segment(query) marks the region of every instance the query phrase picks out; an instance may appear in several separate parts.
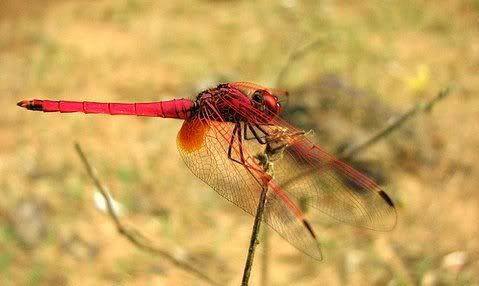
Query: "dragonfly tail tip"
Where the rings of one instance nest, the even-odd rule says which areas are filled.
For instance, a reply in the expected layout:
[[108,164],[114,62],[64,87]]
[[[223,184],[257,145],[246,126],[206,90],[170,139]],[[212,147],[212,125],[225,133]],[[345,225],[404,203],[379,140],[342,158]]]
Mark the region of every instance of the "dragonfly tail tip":
[[23,101],[19,101],[17,104],[17,106],[24,108],[28,108],[27,107],[29,103],[29,101],[27,100],[21,100]]
[[17,106],[24,108],[28,110],[35,110],[42,111],[43,109],[42,105],[42,101],[34,100],[22,100],[17,103]]

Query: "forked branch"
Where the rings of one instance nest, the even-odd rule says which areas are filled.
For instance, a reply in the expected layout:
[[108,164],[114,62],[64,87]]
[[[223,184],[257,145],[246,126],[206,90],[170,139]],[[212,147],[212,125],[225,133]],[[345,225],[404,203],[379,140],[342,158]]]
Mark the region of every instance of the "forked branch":
[[217,282],[208,275],[193,265],[185,259],[179,258],[167,250],[156,246],[152,241],[145,237],[142,233],[135,229],[122,223],[114,209],[111,195],[104,186],[98,177],[95,170],[91,165],[88,160],[79,143],[75,143],[75,148],[89,176],[93,181],[94,184],[101,194],[106,203],[108,213],[113,222],[116,227],[118,232],[134,245],[141,249],[160,256],[164,258],[173,264],[198,277],[212,285],[222,285],[221,283]]

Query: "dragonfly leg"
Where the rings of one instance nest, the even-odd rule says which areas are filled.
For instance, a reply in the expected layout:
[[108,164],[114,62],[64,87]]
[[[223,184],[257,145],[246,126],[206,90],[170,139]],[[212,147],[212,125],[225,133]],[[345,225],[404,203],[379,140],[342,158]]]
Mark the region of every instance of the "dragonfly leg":
[[[290,142],[286,142],[282,144],[274,144],[278,146],[272,147],[272,144],[268,144],[266,149],[267,153],[274,154],[288,147],[291,143]],[[303,135],[306,133],[303,131],[297,131],[299,132],[292,133],[289,135],[287,135],[293,138],[297,136]]]
[[263,128],[258,124],[255,124],[254,127],[258,128],[265,136],[269,136],[270,134]]
[[[263,144],[263,145],[267,143],[265,137],[268,134],[264,132],[264,130],[259,129],[266,135],[264,136],[260,136],[256,130],[255,131],[254,127],[248,124],[245,124],[245,132],[244,136],[246,140],[255,139],[259,142],[257,143]],[[246,126],[250,130],[253,135],[253,137],[251,138],[247,138],[247,134],[246,129],[247,131]]]
[[[262,172],[264,171],[248,161],[245,155],[243,147],[243,135],[241,129],[241,125],[238,121],[233,129],[232,133],[233,133],[229,143],[228,152],[228,159],[229,159],[241,165],[250,170],[254,170],[258,172]],[[238,141],[239,160],[233,157],[233,144],[235,143],[235,139],[239,140]]]
[[253,137],[248,137],[248,132],[247,132],[249,125],[248,123],[244,123],[243,125],[244,137],[245,140],[249,140],[256,139],[253,135]]
[[[266,144],[267,142],[265,138],[266,137],[269,135],[265,130],[258,125],[256,124],[253,126],[248,123],[244,123],[244,137],[242,137],[246,140],[250,140],[255,139],[261,144]],[[255,129],[254,130],[255,127],[259,129],[264,135],[262,136],[261,137]],[[248,128],[253,135],[253,137],[248,137]]]
[[255,132],[251,131],[253,134],[253,136],[251,137],[248,136],[248,129],[251,130],[252,130],[252,128],[250,124],[248,123],[244,123],[243,126],[244,135],[244,139],[247,140],[257,139],[257,138],[254,133]]
[[[241,127],[239,122],[235,124],[235,125],[232,132],[232,136],[229,143],[228,152],[228,159],[229,159],[235,162],[246,166],[246,162],[244,158],[244,155],[242,147],[241,132]],[[240,160],[237,159],[232,156],[233,147],[236,137],[238,137],[239,143],[239,144]]]
[[246,163],[246,161],[244,157],[242,137],[241,128],[240,126],[237,130],[238,134],[239,145],[240,157],[241,163],[242,161],[244,165]]

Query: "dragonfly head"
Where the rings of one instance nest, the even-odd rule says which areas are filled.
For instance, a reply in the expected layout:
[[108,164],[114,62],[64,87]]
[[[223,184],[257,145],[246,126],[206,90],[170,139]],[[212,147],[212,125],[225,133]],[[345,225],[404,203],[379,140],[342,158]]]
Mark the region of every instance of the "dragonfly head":
[[281,106],[277,97],[271,94],[269,91],[265,90],[257,90],[252,94],[251,98],[255,105],[259,107],[261,111],[268,111],[273,114],[278,114],[281,110]]

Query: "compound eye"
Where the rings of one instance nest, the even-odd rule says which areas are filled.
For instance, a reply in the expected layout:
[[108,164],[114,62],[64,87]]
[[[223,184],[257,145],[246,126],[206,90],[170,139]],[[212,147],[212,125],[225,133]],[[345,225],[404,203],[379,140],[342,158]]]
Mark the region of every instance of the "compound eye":
[[280,112],[281,107],[276,96],[270,95],[266,96],[264,96],[264,103],[268,110],[269,110],[276,114]]
[[260,90],[256,90],[253,94],[252,96],[252,100],[258,103],[262,103],[263,101],[263,95],[261,91]]

